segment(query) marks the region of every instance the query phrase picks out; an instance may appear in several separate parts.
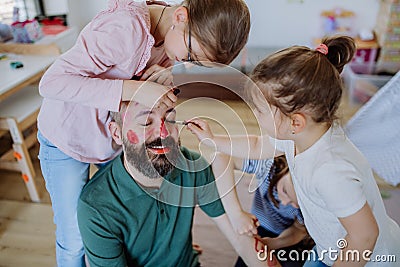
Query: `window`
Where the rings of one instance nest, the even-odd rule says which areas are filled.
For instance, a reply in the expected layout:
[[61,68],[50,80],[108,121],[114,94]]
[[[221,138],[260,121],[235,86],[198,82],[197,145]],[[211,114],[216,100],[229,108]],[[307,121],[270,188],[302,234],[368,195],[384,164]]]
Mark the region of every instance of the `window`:
[[19,9],[19,21],[23,21],[25,20],[34,18],[37,14],[38,13],[36,9],[39,1],[35,0],[0,0],[0,21],[1,23],[10,24],[13,22],[13,13],[14,7],[20,8]]

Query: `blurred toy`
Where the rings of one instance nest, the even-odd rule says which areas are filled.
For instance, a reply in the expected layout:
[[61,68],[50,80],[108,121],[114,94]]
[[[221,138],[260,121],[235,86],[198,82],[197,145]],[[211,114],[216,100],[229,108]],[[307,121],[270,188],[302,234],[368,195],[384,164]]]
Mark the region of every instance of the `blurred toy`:
[[18,22],[20,19],[19,9],[18,7],[14,7],[13,10],[13,22]]
[[324,35],[345,34],[343,35],[355,36],[353,27],[354,23],[355,13],[351,11],[340,8],[336,8],[332,10],[323,11],[321,14],[323,21],[323,29]]
[[364,41],[370,41],[375,39],[375,37],[373,31],[369,29],[361,29],[358,34],[361,40]]
[[18,61],[14,61],[10,62],[10,64],[11,68],[16,69],[22,68],[24,66],[22,62]]
[[13,38],[12,31],[11,33],[11,28],[10,26],[6,24],[0,23],[0,42],[5,42]]
[[14,41],[20,43],[33,43],[41,38],[42,38],[43,34],[41,30],[40,26],[37,20],[27,20],[23,22],[15,22],[11,24],[12,32],[14,37]]

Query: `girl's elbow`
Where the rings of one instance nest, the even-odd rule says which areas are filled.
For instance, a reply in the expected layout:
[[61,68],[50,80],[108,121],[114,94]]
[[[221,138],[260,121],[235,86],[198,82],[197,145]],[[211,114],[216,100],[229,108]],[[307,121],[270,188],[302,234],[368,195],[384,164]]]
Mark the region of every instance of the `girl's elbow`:
[[39,90],[39,94],[43,97],[47,97],[48,96],[47,93],[46,87],[45,83],[43,79],[41,79],[39,83],[38,90]]
[[46,72],[42,77],[39,83],[39,94],[43,97],[48,97],[50,92],[49,87],[51,86],[51,82],[49,81],[49,77]]
[[375,224],[373,228],[372,226],[370,229],[371,230],[367,232],[364,238],[361,242],[365,244],[365,246],[371,249],[372,251],[374,248],[376,243],[379,236],[379,229],[378,225]]
[[369,241],[372,246],[373,247],[374,247],[376,243],[379,236],[379,228],[377,224],[375,224],[373,228],[372,230],[371,228],[371,231]]
[[57,86],[57,80],[59,79],[49,77],[49,76],[45,74],[41,79],[39,83],[38,90],[39,88],[39,93],[42,97],[46,98],[50,98],[54,96]]

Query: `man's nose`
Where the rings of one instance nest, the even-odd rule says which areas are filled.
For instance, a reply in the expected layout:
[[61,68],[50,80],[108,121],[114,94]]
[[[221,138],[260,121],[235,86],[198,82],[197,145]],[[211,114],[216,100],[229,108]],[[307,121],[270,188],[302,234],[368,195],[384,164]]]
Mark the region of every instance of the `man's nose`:
[[160,131],[160,138],[163,139],[167,138],[169,134],[168,130],[167,129],[165,124],[165,120],[163,120],[165,119],[161,120]]

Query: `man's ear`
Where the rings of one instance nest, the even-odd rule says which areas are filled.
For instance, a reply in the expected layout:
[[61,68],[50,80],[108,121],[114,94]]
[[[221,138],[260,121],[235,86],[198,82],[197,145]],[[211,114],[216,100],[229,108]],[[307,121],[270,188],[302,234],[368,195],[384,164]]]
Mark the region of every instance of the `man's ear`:
[[122,130],[120,126],[114,121],[111,121],[108,126],[110,132],[112,137],[116,144],[121,145],[123,144],[122,139]]
[[178,25],[180,23],[186,23],[188,20],[188,12],[187,8],[183,6],[180,6],[174,11],[173,16],[173,23],[174,25]]
[[296,113],[291,116],[291,125],[292,133],[294,134],[302,132],[306,126],[306,122],[307,120],[304,114],[300,113]]

